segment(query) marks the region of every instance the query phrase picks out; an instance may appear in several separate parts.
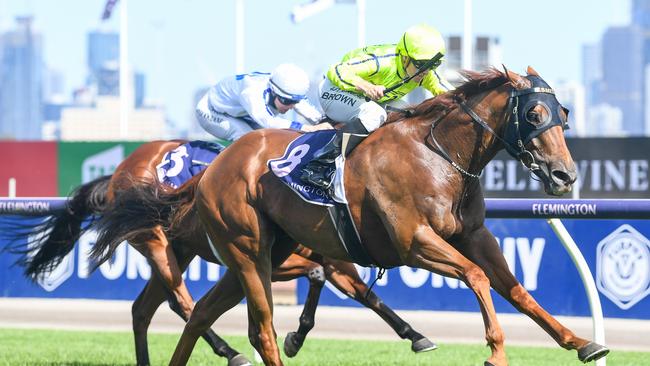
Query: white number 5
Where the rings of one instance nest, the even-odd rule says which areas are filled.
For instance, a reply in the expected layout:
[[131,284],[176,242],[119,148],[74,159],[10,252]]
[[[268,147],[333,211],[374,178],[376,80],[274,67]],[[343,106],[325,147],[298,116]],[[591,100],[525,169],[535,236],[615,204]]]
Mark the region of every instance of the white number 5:
[[[168,153],[165,159],[157,166],[157,170],[159,178],[160,179],[165,176],[168,177],[172,177],[176,176],[181,173],[184,165],[183,158],[189,156],[187,152],[186,146],[182,145]],[[165,171],[162,167],[166,164],[170,162],[170,159],[174,163],[172,167]]]

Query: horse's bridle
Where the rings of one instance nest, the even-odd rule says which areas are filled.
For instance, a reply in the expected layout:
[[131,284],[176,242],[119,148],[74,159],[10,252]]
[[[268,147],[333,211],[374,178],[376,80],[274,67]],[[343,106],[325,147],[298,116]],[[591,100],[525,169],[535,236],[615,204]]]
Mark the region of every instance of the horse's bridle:
[[[526,89],[512,89],[506,109],[511,110],[508,124],[503,138],[496,133],[490,126],[463,101],[458,102],[463,111],[470,116],[473,121],[489,132],[504,145],[507,152],[531,172],[542,171],[541,166],[537,164],[533,155],[525,146],[533,139],[550,128],[559,125],[565,130],[569,127],[559,114],[560,108],[568,115],[568,109],[564,108],[557,100],[553,89],[539,76],[529,75],[525,77],[530,81],[532,86]],[[473,174],[465,170],[452,159],[446,151],[437,141],[434,136],[433,131],[438,122],[446,117],[450,111],[431,124],[430,135],[431,139],[441,156],[462,174],[468,177],[478,179],[482,173]],[[543,104],[551,116],[547,120],[537,126],[526,119],[526,113],[537,104]],[[520,117],[529,123],[522,126],[520,122]],[[519,109],[520,104],[524,104],[525,108]],[[524,136],[522,139],[522,130],[524,130]]]

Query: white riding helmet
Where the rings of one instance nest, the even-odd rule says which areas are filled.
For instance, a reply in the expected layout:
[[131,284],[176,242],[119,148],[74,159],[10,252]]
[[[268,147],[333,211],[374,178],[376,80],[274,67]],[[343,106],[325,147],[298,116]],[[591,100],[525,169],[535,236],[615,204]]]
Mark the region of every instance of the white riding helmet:
[[278,65],[273,71],[269,83],[272,90],[278,96],[295,101],[299,101],[306,98],[306,95],[309,89],[310,83],[309,78],[304,70],[293,64],[286,63]]

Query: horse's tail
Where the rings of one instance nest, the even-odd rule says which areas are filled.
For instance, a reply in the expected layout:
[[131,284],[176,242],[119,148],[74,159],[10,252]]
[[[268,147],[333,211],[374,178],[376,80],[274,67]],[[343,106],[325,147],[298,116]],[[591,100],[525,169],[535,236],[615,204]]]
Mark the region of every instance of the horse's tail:
[[171,190],[160,182],[135,182],[125,189],[117,191],[110,207],[107,208],[97,224],[100,233],[90,253],[91,258],[94,262],[94,269],[110,258],[116,249],[122,241],[140,242],[152,237],[152,230],[159,225],[168,237],[174,237],[180,235],[191,228],[184,228],[179,223],[192,208],[196,186],[201,174],[195,176],[178,189]]
[[73,250],[75,244],[81,235],[91,227],[92,221],[84,226],[84,220],[91,218],[94,222],[94,216],[102,213],[106,204],[106,198],[111,177],[111,175],[101,177],[77,187],[69,197],[64,209],[52,212],[42,216],[43,219],[28,220],[13,224],[9,239],[10,243],[4,250],[21,256],[14,263],[23,267],[25,276],[33,280],[37,279],[39,275],[49,272],[57,266],[69,252]]

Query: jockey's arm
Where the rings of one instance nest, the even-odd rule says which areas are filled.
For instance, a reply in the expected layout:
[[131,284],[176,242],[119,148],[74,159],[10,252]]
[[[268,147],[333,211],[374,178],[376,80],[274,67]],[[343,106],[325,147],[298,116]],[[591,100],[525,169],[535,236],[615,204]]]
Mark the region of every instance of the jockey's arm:
[[384,87],[378,86],[367,81],[371,76],[379,71],[379,66],[375,58],[369,56],[356,57],[334,65],[330,67],[327,74],[328,78],[343,90],[357,93],[360,92],[366,93],[375,87]]
[[318,124],[324,119],[324,115],[314,106],[306,99],[301,101],[295,105],[294,110],[301,116],[306,119],[309,123],[314,124]]
[[275,115],[267,104],[264,95],[264,91],[257,88],[247,88],[240,95],[240,102],[243,108],[247,111],[249,116],[257,123],[264,128],[271,128],[303,130],[304,125],[301,123],[296,121],[292,121]]
[[429,91],[435,96],[447,92],[447,91],[455,89],[447,80],[440,76],[439,72],[435,70],[431,70],[425,76],[421,82],[421,86],[425,89]]

